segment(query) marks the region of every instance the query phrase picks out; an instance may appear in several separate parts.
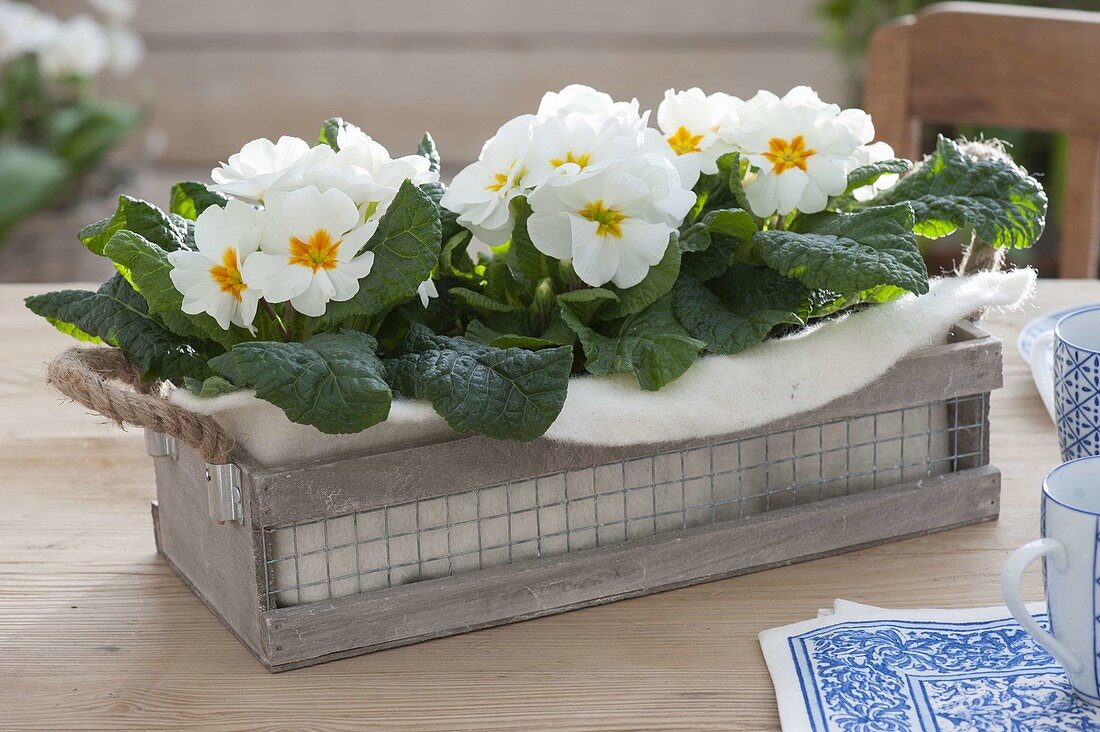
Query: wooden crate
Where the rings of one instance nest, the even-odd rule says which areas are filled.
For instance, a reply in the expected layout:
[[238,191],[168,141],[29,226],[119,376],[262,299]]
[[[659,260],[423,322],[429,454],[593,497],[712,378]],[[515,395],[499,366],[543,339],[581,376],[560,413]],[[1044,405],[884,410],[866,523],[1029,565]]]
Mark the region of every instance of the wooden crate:
[[998,514],[1000,474],[989,462],[989,392],[1001,385],[1001,344],[967,321],[954,326],[948,344],[913,352],[870,386],[827,405],[745,433],[624,448],[585,447],[540,440],[524,444],[469,437],[440,444],[276,468],[259,468],[243,458],[234,466],[208,466],[193,451],[149,434],[156,465],[158,500],[152,505],[158,548],[181,578],[270,670],[278,671],[746,573],[993,518]]

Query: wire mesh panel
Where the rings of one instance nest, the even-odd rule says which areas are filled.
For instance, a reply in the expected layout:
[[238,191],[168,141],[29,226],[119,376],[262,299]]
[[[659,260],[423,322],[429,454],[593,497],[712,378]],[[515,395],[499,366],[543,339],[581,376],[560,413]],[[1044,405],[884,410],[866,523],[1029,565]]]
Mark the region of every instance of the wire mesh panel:
[[864,492],[985,464],[984,440],[987,423],[985,394],[811,425],[567,471],[367,511],[263,530],[268,607],[287,607],[530,559],[557,555],[740,518],[808,502]]

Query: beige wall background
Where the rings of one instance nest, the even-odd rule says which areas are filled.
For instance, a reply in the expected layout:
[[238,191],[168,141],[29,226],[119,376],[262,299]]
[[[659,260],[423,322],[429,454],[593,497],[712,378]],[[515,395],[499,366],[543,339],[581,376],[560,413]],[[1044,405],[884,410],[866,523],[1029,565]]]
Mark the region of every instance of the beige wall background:
[[[411,153],[425,128],[435,136],[450,170],[475,158],[484,140],[507,118],[536,108],[541,93],[574,82],[588,83],[621,98],[637,97],[645,108],[655,108],[665,88],[697,86],[747,96],[761,87],[781,92],[798,83],[812,84],[824,97],[850,103],[844,72],[834,55],[821,44],[822,29],[809,0],[423,0],[385,3],[377,0],[140,0],[136,26],[147,43],[148,58],[139,75],[156,88],[156,108],[151,127],[164,135],[163,163],[208,165],[231,154],[250,138],[291,134],[312,138],[325,117],[340,116],[355,122],[396,153]],[[55,0],[42,4],[67,14],[82,5],[74,0]]]

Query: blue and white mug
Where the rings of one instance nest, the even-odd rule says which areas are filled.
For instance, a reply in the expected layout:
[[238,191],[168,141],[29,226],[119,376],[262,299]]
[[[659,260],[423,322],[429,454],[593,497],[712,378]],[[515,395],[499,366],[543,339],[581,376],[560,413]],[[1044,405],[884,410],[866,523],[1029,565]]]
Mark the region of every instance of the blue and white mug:
[[[1002,572],[1002,591],[1009,610],[1026,631],[1062,665],[1076,694],[1090,704],[1100,706],[1100,578],[1100,457],[1085,457],[1065,463],[1049,473],[1043,482],[1041,538],[1017,549],[1010,557]],[[1051,631],[1041,628],[1026,608],[1020,593],[1021,578],[1028,566],[1041,556],[1044,560],[1044,583]]]
[[1100,455],[1100,306],[1071,313],[1059,320],[1054,330],[1054,386],[1055,416],[1063,461],[1087,456]]

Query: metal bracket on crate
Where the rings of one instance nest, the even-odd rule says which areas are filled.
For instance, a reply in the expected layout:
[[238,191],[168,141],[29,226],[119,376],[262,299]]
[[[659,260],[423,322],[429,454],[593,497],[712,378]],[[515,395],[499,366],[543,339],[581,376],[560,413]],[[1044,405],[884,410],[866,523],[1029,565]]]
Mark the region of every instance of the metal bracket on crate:
[[238,466],[232,463],[223,464],[206,464],[206,472],[208,495],[208,505],[210,517],[220,523],[231,521],[238,523],[243,523],[243,504],[241,482],[241,472]]
[[160,457],[169,456],[174,459],[178,459],[178,451],[175,438],[171,436],[148,429],[144,429],[145,444],[148,455],[152,457]]

